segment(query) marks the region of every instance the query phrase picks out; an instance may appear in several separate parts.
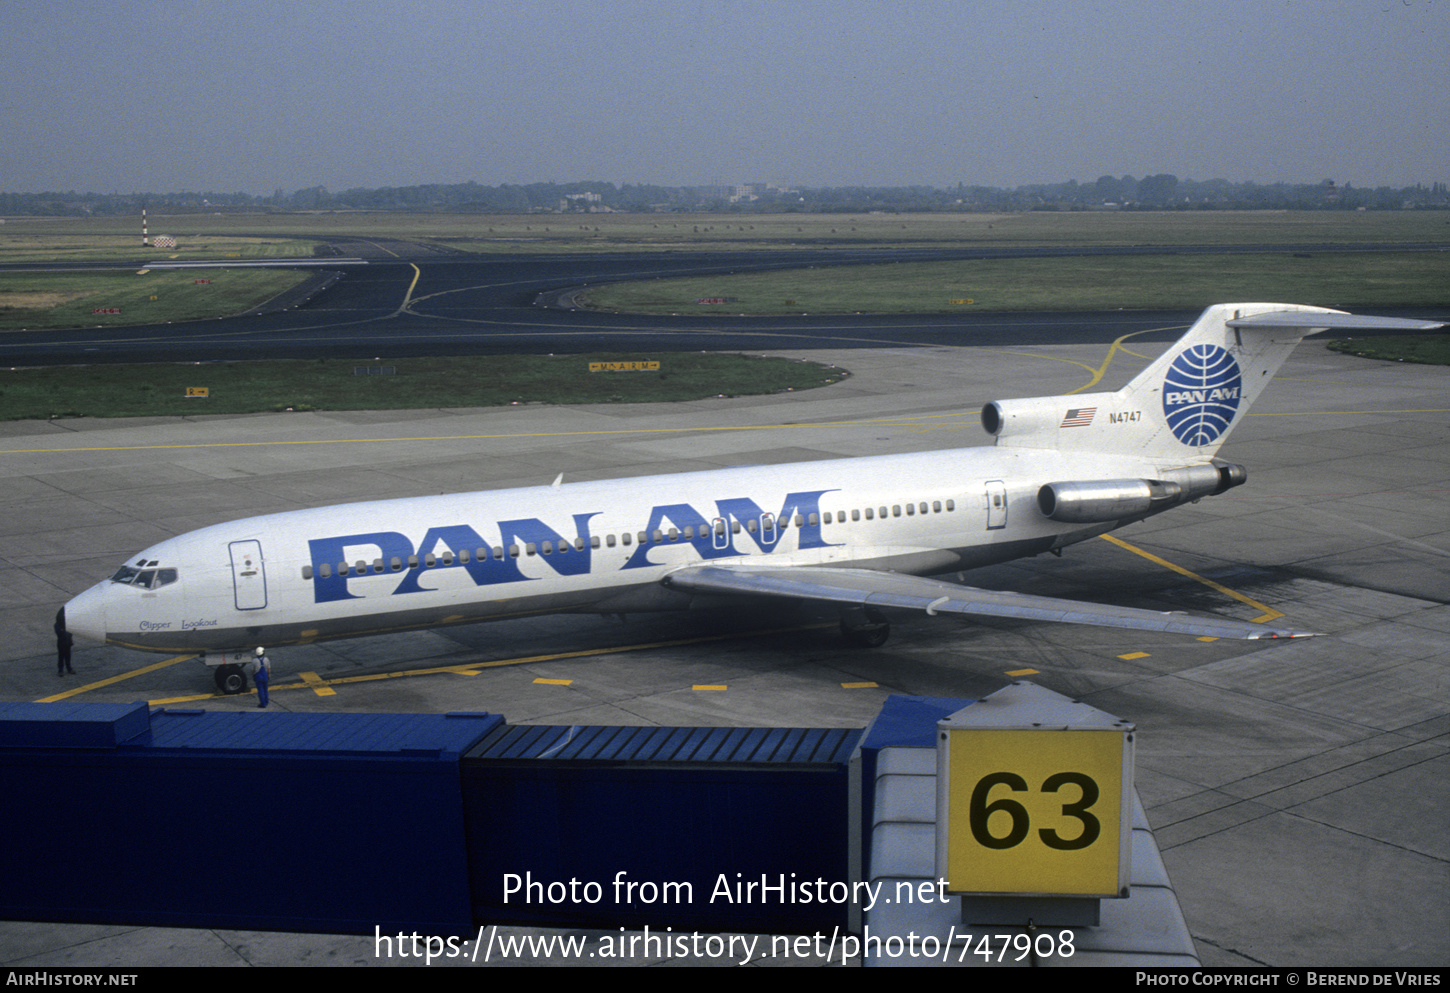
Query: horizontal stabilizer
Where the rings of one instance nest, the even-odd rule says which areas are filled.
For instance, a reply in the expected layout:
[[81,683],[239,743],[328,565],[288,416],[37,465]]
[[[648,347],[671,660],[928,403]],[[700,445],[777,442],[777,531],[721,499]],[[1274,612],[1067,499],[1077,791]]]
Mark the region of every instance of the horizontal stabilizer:
[[1443,322],[1327,312],[1278,311],[1231,319],[1225,322],[1230,328],[1282,328],[1300,331],[1351,330],[1396,330],[1408,333],[1433,331],[1444,326]]
[[717,564],[687,567],[670,574],[664,581],[670,587],[699,592],[773,595],[875,606],[922,609],[931,614],[945,612],[1170,632],[1192,636],[1246,639],[1311,637],[1313,633],[1232,620],[1199,617],[1177,612],[1162,612],[982,589],[907,575],[873,570],[806,566],[744,567]]

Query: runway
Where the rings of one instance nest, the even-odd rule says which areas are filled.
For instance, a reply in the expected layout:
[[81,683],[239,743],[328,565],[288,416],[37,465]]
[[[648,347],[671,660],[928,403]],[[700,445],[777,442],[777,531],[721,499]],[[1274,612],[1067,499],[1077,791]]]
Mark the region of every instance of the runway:
[[[1131,332],[1141,341],[1170,341],[1197,316],[1197,311],[804,315],[758,318],[718,314],[651,317],[570,310],[556,305],[574,288],[620,280],[832,266],[985,258],[1160,253],[1166,249],[821,250],[739,252],[481,256],[425,252],[420,245],[358,240],[335,245],[340,254],[365,257],[367,265],[335,267],[340,277],[300,305],[225,319],[154,326],[123,326],[0,333],[0,364],[18,365],[336,357],[358,358],[553,352],[824,349],[1104,343]],[[297,265],[327,273],[326,258],[298,261]],[[1381,246],[1321,246],[1315,250],[1378,250]],[[1220,253],[1247,250],[1221,246],[1195,251]],[[1254,251],[1287,251],[1299,246],[1256,247]],[[1388,316],[1428,316],[1381,309]],[[107,267],[124,271],[142,263],[138,262]]]
[[[516,723],[861,726],[891,693],[970,697],[993,691],[1019,674],[1138,724],[1137,786],[1205,965],[1442,965],[1450,959],[1450,845],[1442,828],[1450,801],[1449,528],[1442,497],[1450,485],[1450,372],[1341,357],[1311,340],[1300,347],[1222,453],[1250,469],[1246,486],[1116,532],[1128,545],[1096,540],[1052,556],[970,573],[971,584],[1163,609],[1186,608],[1250,619],[1266,608],[1328,636],[1289,644],[1214,642],[1100,629],[903,615],[881,650],[846,649],[829,613],[563,616],[275,650],[273,706],[295,711],[497,711]],[[1011,348],[869,343],[869,347],[807,347],[786,352],[848,367],[854,375],[838,386],[777,396],[656,405],[301,414],[0,425],[0,545],[7,574],[0,690],[5,699],[148,700],[159,706],[254,707],[251,698],[216,697],[200,664],[78,644],[75,677],[56,678],[50,621],[58,605],[155,539],[222,520],[338,501],[578,480],[984,444],[976,413],[986,400],[1071,392],[1107,359],[1102,344],[1052,344],[1026,332]],[[51,925],[0,922],[0,962],[10,965],[373,963],[371,938]],[[1117,351],[1100,388],[1117,388],[1160,348]]]

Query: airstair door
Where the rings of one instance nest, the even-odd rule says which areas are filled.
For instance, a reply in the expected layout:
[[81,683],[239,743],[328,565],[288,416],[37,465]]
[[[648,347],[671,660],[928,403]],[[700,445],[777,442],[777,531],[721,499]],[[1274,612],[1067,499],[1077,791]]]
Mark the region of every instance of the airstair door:
[[260,542],[256,540],[235,541],[229,544],[234,587],[234,600],[237,610],[255,610],[267,607],[267,594],[264,564]]
[[1001,529],[1006,527],[1008,507],[1004,481],[987,481],[986,486],[987,512],[987,530]]

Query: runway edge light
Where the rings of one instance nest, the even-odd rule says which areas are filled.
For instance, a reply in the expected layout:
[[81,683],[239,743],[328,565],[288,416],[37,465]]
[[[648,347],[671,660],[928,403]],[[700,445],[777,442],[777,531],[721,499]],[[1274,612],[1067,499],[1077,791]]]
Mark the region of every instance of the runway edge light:
[[938,722],[936,869],[948,892],[961,896],[963,924],[1098,925],[1099,899],[1129,897],[1135,726],[1127,722],[1029,682],[1017,681]]

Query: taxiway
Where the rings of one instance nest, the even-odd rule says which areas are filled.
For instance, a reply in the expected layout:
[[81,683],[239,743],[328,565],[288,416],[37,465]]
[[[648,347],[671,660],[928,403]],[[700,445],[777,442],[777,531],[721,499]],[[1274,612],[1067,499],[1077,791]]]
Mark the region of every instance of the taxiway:
[[[832,614],[714,612],[683,616],[553,617],[273,650],[273,707],[290,710],[494,711],[517,723],[861,726],[889,693],[974,697],[1021,675],[1138,724],[1137,786],[1205,965],[1444,965],[1450,958],[1450,844],[1443,829],[1450,798],[1450,532],[1443,496],[1450,486],[1450,371],[1341,357],[1311,340],[1301,345],[1223,452],[1249,468],[1249,482],[1231,494],[1152,519],[1067,552],[969,574],[971,584],[1169,609],[1185,607],[1252,619],[1267,607],[1327,636],[1288,644],[1212,641],[1083,627],[902,616],[882,649],[850,649],[838,639]],[[887,347],[809,351],[853,371],[845,383],[807,392],[682,404],[305,414],[0,424],[0,555],[7,578],[0,610],[0,699],[150,700],[158,706],[255,707],[254,697],[218,697],[199,663],[77,644],[74,677],[56,677],[50,621],[59,605],[153,540],[220,520],[355,499],[481,489],[723,466],[953,448],[987,442],[976,415],[988,399],[1063,393],[1084,386],[1109,353],[1101,344],[1007,348]],[[9,965],[371,963],[371,938],[0,922],[0,962]],[[1130,344],[1115,354],[1099,388],[1117,388],[1162,347]]]

